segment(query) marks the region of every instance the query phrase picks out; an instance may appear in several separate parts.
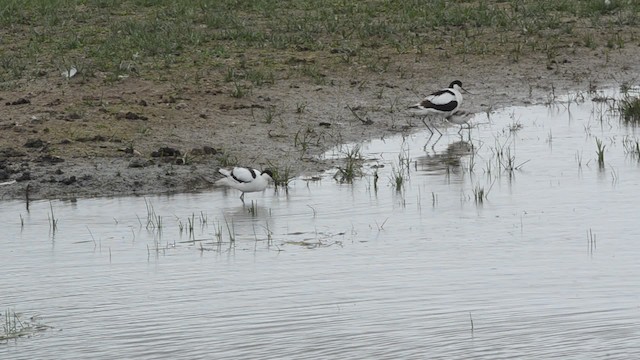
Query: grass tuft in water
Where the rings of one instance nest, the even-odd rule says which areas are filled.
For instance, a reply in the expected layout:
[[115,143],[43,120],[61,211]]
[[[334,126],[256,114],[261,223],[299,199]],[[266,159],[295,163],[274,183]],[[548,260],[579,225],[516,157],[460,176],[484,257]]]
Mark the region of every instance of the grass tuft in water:
[[516,132],[522,129],[523,127],[522,123],[519,122],[519,121],[515,121],[510,124],[509,123],[508,130],[511,132]]
[[194,231],[195,217],[195,213],[192,213],[192,216],[187,218],[187,228],[189,236],[191,239],[195,239]]
[[396,191],[401,191],[403,187],[410,175],[410,167],[411,161],[408,149],[404,148],[398,153],[398,165],[392,169],[391,181]]
[[55,234],[55,233],[57,229],[58,219],[55,218],[53,209],[52,204],[50,201],[50,213],[49,222],[51,231]]
[[606,146],[607,145],[604,145],[601,139],[596,138],[596,147],[597,147],[596,151],[598,164],[600,168],[604,168],[604,154]]
[[272,178],[274,182],[276,189],[281,188],[287,189],[289,182],[295,178],[295,175],[291,165],[290,164],[282,166],[279,166],[269,161],[267,161],[268,168],[272,171],[273,175]]
[[156,230],[159,236],[162,232],[162,217],[156,213],[153,207],[152,203],[145,198],[145,204],[147,211],[147,217],[146,230]]
[[230,243],[235,245],[236,235],[234,223],[232,218],[230,224],[226,217],[224,219],[227,229],[229,237]]
[[340,182],[345,183],[352,183],[354,179],[363,176],[362,165],[362,156],[360,152],[360,146],[356,145],[344,152],[345,156],[344,161],[344,165],[338,167],[338,170],[334,176],[334,178]]
[[378,189],[378,185],[379,175],[377,169],[376,170],[373,175],[373,180],[374,192],[376,192],[377,194]]
[[487,197],[488,195],[488,191],[485,191],[485,188],[478,185],[476,185],[473,190],[474,200],[476,204],[482,204]]
[[391,177],[392,183],[396,191],[401,191],[405,182],[405,179],[404,172],[400,170],[398,170],[394,168],[392,171],[392,173]]
[[619,101],[619,110],[622,121],[627,125],[636,125],[640,124],[640,97],[633,97],[627,96]]

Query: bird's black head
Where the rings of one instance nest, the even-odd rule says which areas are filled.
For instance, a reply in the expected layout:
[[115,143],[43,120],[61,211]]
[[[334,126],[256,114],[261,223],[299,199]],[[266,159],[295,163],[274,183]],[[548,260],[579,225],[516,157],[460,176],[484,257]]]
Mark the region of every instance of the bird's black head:
[[460,87],[461,91],[468,94],[472,94],[464,88],[463,89],[461,81],[457,80],[456,80],[452,82],[451,83],[449,87],[450,88],[454,88],[455,85],[458,85]]
[[274,177],[272,170],[268,169],[266,169],[262,171],[262,174],[266,174],[273,179],[273,175]]

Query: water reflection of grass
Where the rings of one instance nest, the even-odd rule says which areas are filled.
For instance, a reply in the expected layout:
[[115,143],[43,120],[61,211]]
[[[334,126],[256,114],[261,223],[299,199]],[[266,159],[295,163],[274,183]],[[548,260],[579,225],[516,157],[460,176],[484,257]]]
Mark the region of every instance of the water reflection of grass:
[[633,158],[640,160],[640,140],[636,138],[626,137],[625,137],[622,142],[625,153]]

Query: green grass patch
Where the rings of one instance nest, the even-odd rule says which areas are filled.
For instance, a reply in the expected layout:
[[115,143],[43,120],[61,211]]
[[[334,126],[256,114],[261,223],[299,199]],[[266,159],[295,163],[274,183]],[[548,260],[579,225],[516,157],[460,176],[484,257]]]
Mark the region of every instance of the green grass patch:
[[[518,58],[526,51],[538,51],[549,38],[559,47],[575,42],[571,35],[579,37],[577,43],[589,48],[607,47],[617,48],[633,41],[633,31],[623,31],[640,25],[640,1],[612,0],[608,6],[601,0],[570,1],[566,0],[455,1],[435,0],[426,2],[415,0],[404,1],[374,0],[351,2],[296,0],[263,0],[247,1],[225,0],[4,0],[0,6],[0,37],[12,40],[0,53],[0,82],[7,82],[36,76],[82,60],[86,65],[84,71],[91,74],[97,71],[113,74],[112,80],[123,74],[158,80],[168,69],[190,72],[203,67],[219,68],[221,64],[235,68],[247,61],[242,55],[269,60],[267,67],[248,60],[246,79],[258,86],[273,83],[276,71],[284,71],[291,55],[303,52],[314,56],[316,63],[301,66],[300,73],[319,85],[324,83],[323,70],[340,64],[349,67],[354,59],[367,60],[366,66],[374,71],[385,71],[389,59],[370,57],[372,53],[394,54],[414,53],[424,57],[434,48],[443,48],[446,54],[503,54]],[[603,33],[617,35],[607,38]]]

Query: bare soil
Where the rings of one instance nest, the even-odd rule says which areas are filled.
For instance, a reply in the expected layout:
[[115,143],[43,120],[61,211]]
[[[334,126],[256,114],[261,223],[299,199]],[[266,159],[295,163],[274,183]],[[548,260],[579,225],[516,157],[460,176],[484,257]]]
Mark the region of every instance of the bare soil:
[[[516,61],[506,56],[468,56],[463,59],[435,52],[419,57],[394,54],[386,71],[372,72],[354,63],[349,70],[337,70],[323,65],[320,69],[323,82],[318,83],[306,77],[277,76],[274,83],[250,89],[243,97],[232,97],[234,83],[221,82],[221,70],[207,71],[196,81],[185,81],[176,70],[160,80],[127,77],[114,82],[105,81],[99,73],[78,75],[70,79],[53,72],[20,84],[12,91],[0,91],[0,184],[0,199],[44,199],[152,194],[201,191],[210,188],[220,166],[237,165],[276,168],[281,174],[288,168],[292,175],[312,174],[336,165],[318,155],[337,145],[421,129],[422,122],[406,113],[406,107],[432,91],[445,87],[457,78],[473,94],[465,97],[464,109],[483,113],[499,107],[547,102],[573,91],[588,92],[603,88],[637,83],[640,72],[640,47],[634,43],[620,49],[606,51],[584,48],[566,48],[551,61],[543,54],[527,54]],[[317,61],[301,53],[290,66]]]

